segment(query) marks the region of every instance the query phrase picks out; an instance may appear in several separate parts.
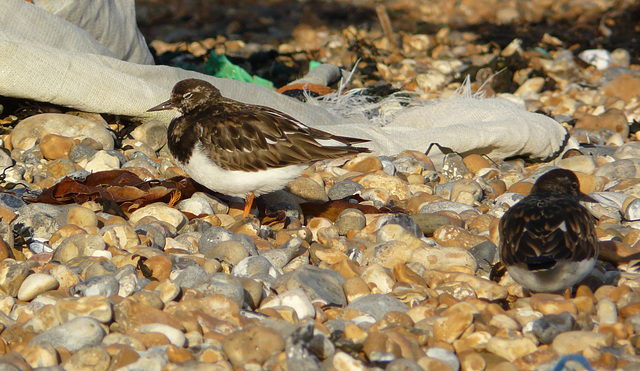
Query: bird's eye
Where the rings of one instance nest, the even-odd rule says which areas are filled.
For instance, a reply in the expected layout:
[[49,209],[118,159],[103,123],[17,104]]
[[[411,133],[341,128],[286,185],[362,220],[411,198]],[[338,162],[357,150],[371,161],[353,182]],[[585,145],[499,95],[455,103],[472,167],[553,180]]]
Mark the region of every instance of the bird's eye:
[[193,95],[193,93],[192,92],[188,92],[184,94],[183,97],[183,98],[188,99],[192,97]]

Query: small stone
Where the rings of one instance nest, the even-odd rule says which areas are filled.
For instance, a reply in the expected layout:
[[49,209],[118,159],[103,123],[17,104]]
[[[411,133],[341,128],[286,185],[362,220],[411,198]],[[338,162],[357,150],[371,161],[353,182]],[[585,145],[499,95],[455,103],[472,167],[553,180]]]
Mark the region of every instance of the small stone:
[[536,344],[528,338],[510,339],[499,337],[492,337],[488,342],[486,346],[487,351],[503,357],[512,362],[518,358],[532,353],[537,350]]
[[18,299],[24,301],[30,301],[40,294],[47,291],[57,289],[59,285],[58,281],[53,277],[51,275],[39,273],[35,273],[28,276],[21,284],[17,296]]
[[452,370],[460,370],[460,362],[457,356],[452,352],[448,350],[438,347],[432,347],[425,350],[425,353],[428,357],[436,359],[441,361],[448,365]]
[[233,267],[232,274],[236,277],[244,277],[248,278],[261,276],[265,276],[276,277],[279,275],[275,267],[271,263],[268,259],[262,256],[251,256],[240,261],[236,266]]
[[180,201],[176,206],[177,209],[183,212],[187,212],[192,214],[196,216],[209,214],[213,214],[215,213],[209,202],[205,199],[201,197],[196,196],[192,196],[191,198]]
[[381,320],[388,312],[395,311],[405,313],[409,308],[399,300],[390,296],[379,294],[371,294],[373,295],[364,296],[355,300],[348,305],[345,309],[352,309],[359,310],[372,316],[377,320]]
[[470,272],[475,272],[477,268],[477,264],[473,256],[467,251],[463,249],[455,247],[450,247],[428,248],[417,248],[412,254],[410,260],[411,261],[417,262],[430,269],[441,269],[445,270],[451,267],[464,267]]
[[45,134],[42,138],[39,144],[40,150],[44,158],[49,160],[53,160],[63,158],[68,158],[71,150],[75,145],[74,140],[70,138],[54,134]]
[[82,227],[96,227],[98,224],[98,219],[94,211],[85,207],[76,206],[69,209],[67,216],[67,224],[73,224]]
[[343,169],[350,171],[358,172],[367,174],[368,173],[372,173],[378,170],[382,170],[382,164],[380,160],[374,156],[367,154],[361,154],[348,161],[343,165]]
[[105,150],[102,150],[97,152],[89,159],[87,163],[83,166],[85,170],[92,173],[96,172],[112,170],[120,169],[122,163],[116,155],[112,154]]
[[150,146],[155,151],[159,150],[167,143],[167,129],[164,123],[158,120],[150,120],[138,126],[129,134],[135,139],[143,142]]
[[92,277],[76,285],[72,286],[69,290],[70,294],[76,296],[92,296],[101,295],[107,297],[118,294],[119,286],[118,280],[111,273],[106,275]]
[[73,115],[53,113],[44,113],[32,116],[23,120],[13,129],[11,137],[11,143],[14,148],[27,149],[31,147],[36,140],[41,138],[50,133],[75,139],[91,138],[101,143],[104,149],[114,149],[114,140],[112,135],[105,126],[100,125],[93,121]]
[[579,155],[561,159],[557,165],[561,168],[570,170],[574,172],[579,172],[589,174],[596,170],[597,166],[595,159],[591,156],[583,155]]
[[442,226],[451,224],[450,219],[443,215],[438,213],[420,213],[418,214],[411,215],[411,217],[418,225],[421,230],[425,236],[431,236],[438,228]]
[[344,180],[338,182],[331,187],[327,193],[330,200],[340,200],[353,195],[360,191],[361,191],[365,188],[359,183],[351,180]]
[[166,336],[172,344],[179,347],[183,347],[186,343],[186,338],[183,332],[171,326],[165,324],[157,323],[148,323],[150,324],[145,324],[139,327],[137,331],[144,333],[160,333]]
[[601,298],[596,305],[597,317],[600,324],[614,324],[618,322],[618,310],[616,305],[610,299],[606,298]]
[[56,315],[63,322],[67,322],[74,318],[83,317],[90,317],[102,323],[107,323],[111,321],[113,317],[112,305],[105,296],[88,296],[90,297],[72,298],[68,298],[60,300],[55,304]]
[[366,188],[380,188],[384,189],[389,192],[390,195],[396,196],[400,199],[404,199],[409,198],[410,194],[408,188],[408,184],[404,182],[398,178],[387,174],[367,174],[358,182]]
[[329,199],[325,191],[324,185],[320,184],[314,180],[310,178],[306,177],[298,177],[287,185],[286,190],[290,193],[303,199],[309,201],[316,201],[325,202],[329,200]]
[[289,275],[286,285],[288,289],[298,288],[302,288],[308,296],[310,300],[321,302],[325,304],[330,304],[344,306],[346,305],[346,298],[342,287],[344,280],[338,273],[332,270],[319,268],[312,266],[302,266]]
[[228,241],[223,241],[217,244],[210,249],[206,252],[205,257],[211,259],[216,259],[220,261],[226,262],[234,266],[238,264],[242,260],[248,257],[250,253],[243,244],[237,241],[230,240]]
[[63,363],[62,366],[66,369],[74,369],[78,370],[85,369],[106,370],[110,364],[111,358],[108,352],[102,346],[86,346],[79,350]]
[[61,346],[72,352],[82,348],[88,345],[98,345],[105,335],[105,333],[99,322],[92,318],[86,317],[79,317],[41,333],[37,335],[31,340],[30,344],[41,343],[47,343],[56,347]]
[[463,162],[472,173],[477,173],[480,169],[487,168],[491,167],[491,164],[487,158],[481,155],[476,154],[472,154],[463,158]]
[[171,274],[173,266],[171,260],[167,256],[163,255],[156,255],[158,256],[153,256],[147,259],[144,263],[150,270],[151,276],[152,277],[160,281],[169,278]]
[[616,133],[620,133],[625,139],[629,134],[629,128],[628,121],[624,113],[620,110],[615,108],[611,108],[604,113],[598,116],[586,115],[579,119],[574,126],[575,129],[584,129],[596,132],[602,129],[608,129]]
[[420,238],[424,235],[415,219],[407,214],[399,213],[398,214],[382,215],[377,219],[376,225],[376,229],[380,229],[386,225],[398,225],[415,236]]
[[433,239],[441,245],[444,246],[458,247],[467,250],[481,243],[487,242],[487,239],[483,237],[475,235],[462,228],[457,227],[450,225],[446,225],[437,229],[433,234]]
[[364,228],[366,224],[366,220],[363,212],[357,209],[353,208],[349,208],[342,211],[338,216],[335,221],[335,225],[338,229],[339,235],[346,235],[348,231],[353,230],[359,231]]
[[280,306],[286,306],[294,309],[297,317],[299,321],[309,318],[315,318],[315,310],[312,303],[302,289],[293,289],[266,300],[262,304],[261,308],[272,308]]
[[259,325],[255,325],[250,327],[234,332],[223,339],[222,344],[222,348],[234,367],[242,367],[250,363],[255,363],[262,365],[266,362],[269,357],[284,350],[285,343],[281,336],[274,331]]
[[60,262],[65,263],[76,257],[91,255],[93,251],[101,251],[106,249],[106,245],[102,237],[98,235],[79,234],[77,235],[73,235],[64,239],[60,245],[59,245],[54,253],[53,259]]
[[575,324],[575,320],[569,313],[562,313],[560,314],[552,314],[544,316],[533,323],[532,331],[542,344],[551,344],[554,339],[558,334],[574,330]]
[[473,212],[479,213],[474,207],[461,203],[450,201],[439,201],[437,202],[433,202],[426,204],[420,208],[419,213],[422,214],[434,213],[440,211],[452,211],[460,214],[463,212],[470,210]]
[[371,291],[366,282],[359,276],[355,276],[347,279],[346,280],[343,287],[348,303],[352,302],[358,298],[371,294]]
[[[45,343],[36,343],[32,344],[29,344],[22,349],[20,353],[26,362],[33,368],[41,368],[54,367],[58,365],[58,355],[53,345]],[[6,363],[2,365],[8,371],[13,369],[9,368]]]
[[100,230],[100,234],[104,240],[108,245],[117,247],[119,249],[126,250],[134,247],[140,245],[140,239],[132,226],[127,223],[107,225]]
[[151,216],[161,221],[165,222],[179,230],[183,226],[188,222],[186,216],[179,211],[171,207],[164,203],[158,202],[139,208],[131,214],[129,218],[130,223],[135,224],[143,218],[147,216]]
[[472,323],[473,319],[474,308],[466,303],[458,303],[447,309],[442,313],[442,317],[435,320],[433,327],[433,333],[434,339],[444,341],[451,344],[456,339],[461,336]]
[[582,352],[585,348],[590,347],[597,349],[601,347],[611,346],[613,342],[613,335],[610,333],[604,334],[586,331],[568,331],[570,332],[559,333],[554,339],[551,345],[551,349],[560,355],[571,354]]

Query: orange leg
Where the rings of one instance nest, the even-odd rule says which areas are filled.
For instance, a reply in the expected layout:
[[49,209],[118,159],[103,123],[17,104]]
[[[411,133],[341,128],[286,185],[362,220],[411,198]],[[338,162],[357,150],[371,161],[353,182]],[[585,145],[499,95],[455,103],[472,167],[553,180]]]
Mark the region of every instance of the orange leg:
[[249,192],[245,199],[245,204],[243,214],[243,218],[247,217],[250,213],[255,196],[253,192]]

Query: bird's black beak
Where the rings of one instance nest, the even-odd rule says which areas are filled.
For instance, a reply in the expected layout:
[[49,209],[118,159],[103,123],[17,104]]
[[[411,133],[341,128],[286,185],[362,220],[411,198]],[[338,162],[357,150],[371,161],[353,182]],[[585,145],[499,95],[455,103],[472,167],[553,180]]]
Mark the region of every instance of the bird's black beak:
[[580,193],[579,197],[579,201],[590,203],[598,203],[598,201],[586,194],[582,193]]
[[171,100],[168,100],[164,102],[147,110],[147,112],[149,112],[165,110],[173,109],[174,107],[172,104]]

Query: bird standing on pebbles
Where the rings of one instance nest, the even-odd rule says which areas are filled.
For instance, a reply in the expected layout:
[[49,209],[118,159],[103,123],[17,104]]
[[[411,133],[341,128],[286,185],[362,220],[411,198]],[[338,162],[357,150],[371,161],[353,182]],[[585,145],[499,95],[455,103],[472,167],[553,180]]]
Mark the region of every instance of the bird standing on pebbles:
[[561,169],[554,169],[540,176],[534,185],[529,195],[513,206],[503,216],[499,223],[500,245],[500,259],[514,280],[527,289],[536,292],[556,292],[569,288],[585,279],[593,269],[599,252],[593,217],[588,210],[579,203],[580,199],[593,202],[594,200],[580,192],[578,178],[572,171]]
[[254,197],[281,189],[294,179],[301,175],[308,166],[315,161],[340,157],[370,151],[365,148],[354,147],[353,144],[363,143],[369,140],[338,136],[306,126],[292,117],[269,107],[247,104],[223,97],[218,89],[208,82],[197,79],[187,79],[179,82],[173,87],[170,99],[148,110],[148,112],[172,109],[178,110],[181,115],[173,119],[168,128],[168,148],[181,168],[194,180],[211,190],[232,196],[243,197],[245,201],[243,217],[249,216]]

